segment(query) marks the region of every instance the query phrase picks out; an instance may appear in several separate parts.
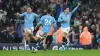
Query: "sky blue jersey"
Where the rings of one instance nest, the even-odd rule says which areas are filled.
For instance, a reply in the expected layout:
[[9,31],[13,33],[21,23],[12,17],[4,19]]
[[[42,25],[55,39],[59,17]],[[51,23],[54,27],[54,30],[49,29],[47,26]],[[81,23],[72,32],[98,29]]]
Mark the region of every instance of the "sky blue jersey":
[[20,17],[24,16],[24,28],[27,28],[34,27],[33,24],[34,19],[37,18],[39,19],[39,15],[37,15],[37,14],[32,12],[30,15],[28,12],[24,12],[23,14],[20,14]]
[[[58,19],[58,22],[61,22],[61,27],[65,28],[70,27],[70,20],[72,15],[78,8],[78,6],[76,7],[71,11],[67,14],[66,14],[63,12],[61,13]],[[65,21],[66,19],[67,21],[68,22]]]
[[46,33],[50,33],[49,32],[52,26],[53,23],[54,25],[54,29],[58,28],[57,27],[55,18],[49,15],[45,15],[43,16],[42,16],[38,24],[37,23],[36,29],[41,23],[42,25],[42,31]]

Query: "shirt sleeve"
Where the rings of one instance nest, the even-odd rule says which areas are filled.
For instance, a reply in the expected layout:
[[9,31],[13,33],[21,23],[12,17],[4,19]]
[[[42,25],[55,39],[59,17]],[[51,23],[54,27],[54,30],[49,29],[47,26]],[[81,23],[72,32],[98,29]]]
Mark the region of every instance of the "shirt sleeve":
[[40,17],[42,18],[40,20],[36,26],[37,29],[43,22],[44,17]]
[[26,12],[23,13],[18,15],[21,17],[25,16],[26,14]]
[[79,6],[77,6],[72,10],[71,14],[72,14],[77,10]]
[[34,14],[36,19],[37,24],[38,23],[40,19],[40,16],[36,14]]
[[62,17],[62,12],[58,18],[58,22],[63,22],[64,21]]

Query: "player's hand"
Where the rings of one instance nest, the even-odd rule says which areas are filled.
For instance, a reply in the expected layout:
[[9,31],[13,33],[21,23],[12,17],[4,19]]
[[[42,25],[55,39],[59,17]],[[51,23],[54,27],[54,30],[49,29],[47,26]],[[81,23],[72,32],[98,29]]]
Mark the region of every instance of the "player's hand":
[[78,6],[82,5],[81,4],[81,2],[78,2]]

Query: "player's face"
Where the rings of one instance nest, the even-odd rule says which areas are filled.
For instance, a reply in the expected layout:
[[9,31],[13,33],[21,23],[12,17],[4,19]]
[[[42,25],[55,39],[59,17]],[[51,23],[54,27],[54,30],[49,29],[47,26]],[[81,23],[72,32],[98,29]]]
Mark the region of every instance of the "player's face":
[[69,8],[67,8],[63,11],[67,14],[69,12]]
[[27,12],[30,13],[32,12],[32,10],[29,6],[29,8],[27,8]]

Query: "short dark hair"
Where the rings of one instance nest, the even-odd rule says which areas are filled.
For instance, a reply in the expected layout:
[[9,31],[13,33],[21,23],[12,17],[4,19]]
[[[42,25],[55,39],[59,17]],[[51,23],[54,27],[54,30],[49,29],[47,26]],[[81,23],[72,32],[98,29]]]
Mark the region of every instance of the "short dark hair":
[[70,8],[68,6],[64,6],[63,8],[63,12],[66,8]]
[[29,9],[30,7],[33,11],[33,7],[32,6],[28,6]]
[[47,14],[48,12],[50,15],[51,11],[49,7],[47,10]]

